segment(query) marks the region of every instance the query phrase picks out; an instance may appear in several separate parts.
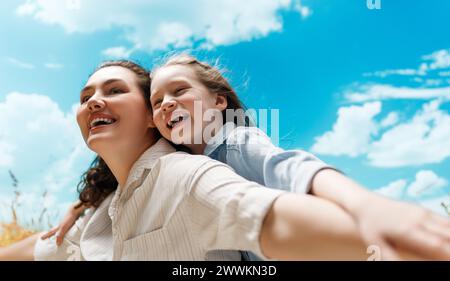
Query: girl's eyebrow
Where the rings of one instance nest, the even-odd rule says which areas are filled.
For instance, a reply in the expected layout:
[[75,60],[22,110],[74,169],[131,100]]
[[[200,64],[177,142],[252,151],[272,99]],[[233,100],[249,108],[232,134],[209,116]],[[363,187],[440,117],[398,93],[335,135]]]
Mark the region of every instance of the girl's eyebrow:
[[[99,85],[103,87],[115,82],[121,82],[125,83],[125,81],[121,79],[109,79],[107,80],[101,84]],[[81,95],[85,92],[93,89],[95,87],[91,85],[89,85],[85,87],[81,90],[80,95]]]
[[[178,84],[185,83],[189,84],[189,81],[185,79],[179,78],[175,78],[173,79],[168,81],[164,86],[164,88],[166,87],[170,87],[174,85],[174,84]],[[156,95],[160,93],[161,91],[161,89],[157,89],[157,91],[151,92],[151,97]]]

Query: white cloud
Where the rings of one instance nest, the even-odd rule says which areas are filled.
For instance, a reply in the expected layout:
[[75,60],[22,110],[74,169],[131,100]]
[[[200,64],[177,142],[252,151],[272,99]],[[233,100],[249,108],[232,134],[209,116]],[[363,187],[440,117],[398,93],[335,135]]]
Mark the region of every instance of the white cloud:
[[389,127],[398,123],[399,119],[399,117],[398,113],[394,112],[390,112],[387,117],[386,117],[380,122],[380,126],[383,128]]
[[[437,77],[429,76],[430,71],[450,67],[450,53],[446,50],[439,50],[423,57],[423,61],[417,69],[389,70],[379,74],[379,76],[392,74],[415,75],[426,75],[422,77],[414,77],[413,80],[422,84],[422,88],[417,88],[384,84],[378,84],[370,83],[348,87],[344,94],[346,101],[352,103],[361,103],[397,100],[414,101],[429,101],[408,120],[400,122],[398,113],[391,112],[380,122],[374,121],[380,132],[380,136],[372,136],[365,152],[370,165],[381,167],[397,167],[439,163],[443,161],[450,156],[450,115],[444,110],[440,109],[441,104],[450,101],[450,87],[441,86],[445,81]],[[353,133],[349,132],[340,138],[353,138]],[[324,154],[330,154],[327,149],[323,149]],[[444,72],[438,72],[441,77]],[[352,156],[349,152],[344,155]]]
[[407,76],[420,75],[424,75],[426,74],[422,71],[414,69],[393,69],[389,70],[377,71],[373,73],[364,73],[363,76],[369,77],[374,76],[383,78],[392,75],[402,75]]
[[312,15],[312,10],[308,7],[301,4],[301,1],[297,1],[294,5],[294,9],[297,11],[298,11],[302,18],[306,18]]
[[36,67],[32,64],[25,62],[22,61],[12,57],[8,57],[7,60],[9,63],[15,66],[23,69],[27,69],[30,70],[35,68]]
[[320,136],[315,138],[315,142],[311,149],[315,153],[326,155],[340,156],[344,155],[352,157],[360,155],[366,155],[369,165],[380,167],[393,167],[414,166],[428,164],[439,163],[450,157],[450,114],[440,109],[443,100],[434,100],[425,104],[410,119],[400,122],[398,113],[390,112],[380,122],[374,118],[381,113],[381,102],[366,103],[361,106],[354,105],[340,108],[338,112],[338,117],[331,131],[326,132]]
[[443,49],[434,52],[428,55],[422,56],[422,61],[419,66],[415,69],[408,68],[406,69],[390,69],[381,71],[377,71],[372,73],[364,73],[363,76],[374,76],[384,78],[391,75],[395,75],[414,76],[416,75],[421,76],[427,75],[431,71],[448,68],[450,68],[450,55],[449,50]]
[[430,54],[422,57],[425,60],[431,61],[428,65],[428,69],[435,70],[435,69],[439,69],[450,68],[450,54],[448,50],[444,49],[433,52],[434,53]]
[[444,80],[440,79],[426,79],[425,82],[424,86],[427,86],[434,87],[442,85],[444,82]]
[[[19,59],[11,57],[7,57],[6,60],[10,64],[22,69],[24,69],[31,70],[36,68],[37,67],[33,64],[19,60]],[[43,64],[44,67],[48,69],[57,70],[63,68],[63,65],[58,63],[48,62],[47,62]]]
[[311,10],[297,1],[289,0],[250,0],[246,1],[234,0],[214,0],[171,1],[159,0],[150,1],[132,0],[118,0],[113,2],[104,0],[90,1],[77,1],[76,9],[66,1],[52,0],[28,0],[17,8],[16,13],[21,16],[28,16],[47,24],[62,26],[68,33],[77,32],[93,32],[118,27],[122,28],[126,38],[133,44],[133,50],[138,49],[148,50],[165,49],[171,46],[180,47],[190,47],[199,42],[201,46],[210,47],[233,44],[266,36],[270,33],[280,31],[283,25],[280,12],[298,10],[305,18],[311,14]]
[[55,70],[62,69],[63,67],[63,65],[58,63],[53,63],[47,62],[49,63],[45,63],[44,65],[46,68]]
[[118,47],[114,47],[108,48],[102,51],[102,55],[103,55],[109,58],[116,59],[122,59],[120,58],[127,59],[131,55],[132,51],[132,50],[122,46],[116,46]]
[[[6,99],[0,102],[0,172],[0,198],[12,193],[11,180],[5,171],[12,170],[19,181],[19,189],[24,195],[25,204],[30,204],[37,201],[29,196],[36,196],[46,190],[49,194],[47,200],[39,203],[50,208],[58,204],[75,198],[75,194],[71,191],[76,190],[76,185],[81,175],[87,168],[93,158],[93,154],[87,148],[83,141],[76,123],[74,106],[70,112],[63,112],[57,104],[47,96],[35,94],[26,94],[13,92],[6,95]],[[30,205],[31,210],[42,205]]]
[[343,94],[348,101],[357,103],[361,102],[374,101],[386,100],[393,99],[411,99],[426,100],[440,98],[445,98],[450,100],[450,87],[434,88],[421,88],[399,87],[383,84],[371,84],[367,85],[363,85],[353,88],[349,89]]
[[35,1],[31,1],[27,0],[24,4],[21,5],[17,8],[16,13],[21,16],[34,14],[37,8],[37,4]]
[[433,194],[435,193],[447,185],[447,180],[436,175],[433,171],[427,170],[421,170],[416,174],[415,181],[408,187],[407,194],[414,197],[420,196],[426,194]]
[[415,178],[409,185],[408,180],[403,179],[396,180],[378,189],[373,191],[377,193],[397,200],[404,200],[408,199],[417,203],[439,214],[446,215],[445,208],[441,205],[444,203],[450,207],[450,196],[444,194],[446,193],[445,188],[448,184],[447,180],[437,175],[432,170],[421,170],[416,173]]
[[408,180],[404,179],[396,180],[390,183],[385,186],[375,190],[374,191],[380,194],[396,199],[403,199],[407,198],[414,199],[418,199],[426,197],[441,196],[443,190],[445,194],[444,188],[448,186],[448,182],[446,179],[439,176],[434,172],[430,170],[419,170],[415,175],[415,179],[408,184]]
[[[337,119],[331,130],[316,138],[311,150],[317,153],[336,156],[343,155],[352,157],[358,155],[365,155],[368,165],[387,168],[397,167],[416,166],[441,163],[450,157],[450,116],[447,110],[443,109],[442,104],[450,101],[450,87],[432,88],[420,88],[402,87],[384,84],[365,84],[350,87],[344,93],[347,102],[353,103],[353,105],[339,108]],[[444,209],[440,205],[442,197],[438,199],[427,199],[445,194],[448,181],[429,170],[422,170],[416,173],[415,180],[398,179],[377,190],[378,193],[397,199],[410,199],[438,212],[442,213]],[[433,57],[427,57],[431,62],[421,64],[418,71],[426,73],[432,70],[447,67],[447,52],[437,52]],[[390,108],[392,101],[404,100],[401,105],[410,108],[417,105],[417,101],[427,101],[412,116],[400,115],[398,111],[382,112],[381,109],[383,100],[383,108]],[[418,82],[434,86],[442,84],[442,80],[425,77],[414,77]],[[370,110],[365,119],[360,117],[365,110],[361,109],[369,103],[379,103],[379,110]],[[402,74],[419,74],[413,71],[405,70]],[[446,76],[441,71],[439,76]],[[392,69],[391,74],[397,71]]]
[[416,113],[411,120],[397,125],[385,132],[380,139],[371,143],[368,152],[367,157],[371,165],[381,167],[396,167],[437,163],[441,162],[450,156],[450,115],[439,109],[441,102],[436,99],[424,105],[423,108]]
[[16,149],[15,145],[7,142],[5,141],[0,140],[0,152],[2,152],[2,155],[0,155],[0,167],[3,166],[8,166],[13,164],[14,160],[13,154],[15,149]]
[[403,196],[405,192],[407,184],[407,181],[404,179],[401,179],[394,181],[385,186],[378,189],[374,190],[375,192],[388,197],[395,199],[401,199]]
[[331,131],[325,133],[321,136],[315,138],[316,141],[311,150],[317,153],[339,156],[340,155],[348,155],[353,157],[367,152],[368,146],[372,135],[377,134],[377,126],[373,119],[378,114],[381,112],[381,102],[373,102],[371,103],[367,103],[361,106],[357,106],[341,107],[338,111],[338,118]]

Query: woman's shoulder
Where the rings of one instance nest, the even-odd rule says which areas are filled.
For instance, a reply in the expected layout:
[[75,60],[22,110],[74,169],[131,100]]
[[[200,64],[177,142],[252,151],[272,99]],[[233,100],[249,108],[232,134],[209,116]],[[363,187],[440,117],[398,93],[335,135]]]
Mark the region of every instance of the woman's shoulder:
[[174,174],[185,172],[193,172],[205,166],[224,165],[224,164],[207,156],[203,155],[195,155],[187,153],[188,152],[177,151],[164,156],[159,159],[160,163],[160,167],[163,168],[168,169]]

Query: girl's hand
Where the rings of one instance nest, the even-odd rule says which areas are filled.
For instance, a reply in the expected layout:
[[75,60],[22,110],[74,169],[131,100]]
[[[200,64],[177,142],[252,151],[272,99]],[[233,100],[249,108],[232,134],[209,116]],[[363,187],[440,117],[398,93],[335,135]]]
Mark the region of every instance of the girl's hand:
[[68,211],[58,226],[55,227],[46,233],[40,238],[43,240],[49,238],[56,234],[56,243],[59,247],[61,245],[66,234],[69,230],[75,223],[76,221],[86,208],[85,206],[81,205],[80,201],[77,202],[71,205]]
[[383,260],[400,260],[397,249],[407,250],[427,259],[450,260],[450,220],[418,206],[403,202],[399,202],[375,195],[363,200],[357,211],[353,214],[356,219],[362,237],[368,245],[378,246]]

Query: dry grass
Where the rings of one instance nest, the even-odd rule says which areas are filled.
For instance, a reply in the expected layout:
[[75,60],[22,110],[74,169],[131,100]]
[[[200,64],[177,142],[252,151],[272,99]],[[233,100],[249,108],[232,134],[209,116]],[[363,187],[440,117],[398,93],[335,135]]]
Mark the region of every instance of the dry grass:
[[[30,230],[33,228],[28,228],[21,225],[18,221],[17,210],[20,206],[19,199],[21,195],[18,189],[18,181],[14,174],[10,170],[9,173],[13,183],[14,192],[15,196],[10,205],[11,212],[12,216],[12,223],[0,223],[0,247],[4,247],[6,246],[24,239],[32,235],[38,231],[34,230]],[[42,220],[42,218],[45,214],[46,210],[45,207],[41,213],[39,220]],[[45,197],[47,193],[46,192],[42,195]]]
[[0,234],[0,247],[4,247],[24,239],[32,235],[37,232],[31,230],[25,229],[15,222],[11,222],[13,223],[6,224],[4,223],[0,224],[1,231]]
[[450,216],[450,204],[446,204],[443,202],[441,202],[441,206],[445,209],[446,213]]

